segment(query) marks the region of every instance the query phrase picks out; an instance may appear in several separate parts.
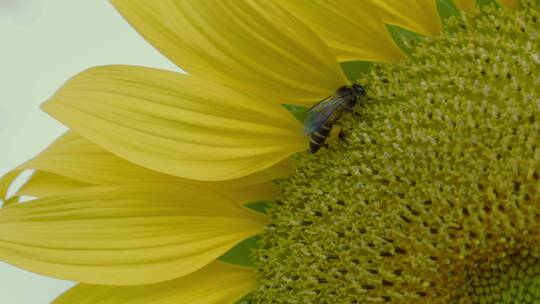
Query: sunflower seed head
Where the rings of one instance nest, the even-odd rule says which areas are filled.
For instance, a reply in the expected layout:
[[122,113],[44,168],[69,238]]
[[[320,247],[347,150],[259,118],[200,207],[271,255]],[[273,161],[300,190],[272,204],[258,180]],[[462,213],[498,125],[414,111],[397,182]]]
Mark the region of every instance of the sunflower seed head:
[[255,256],[258,262],[260,286],[251,298],[254,303],[499,303],[526,303],[540,300],[540,242],[540,88],[537,82],[540,76],[540,17],[538,5],[527,2],[517,11],[488,6],[448,21],[445,35],[416,44],[410,58],[398,64],[378,65],[360,81],[368,90],[370,101],[357,107],[356,114],[345,114],[340,123],[347,135],[345,141],[335,141],[315,155],[305,153],[296,157],[297,168],[292,176],[279,182],[283,189],[282,204],[274,206],[269,212],[272,222],[263,236]]

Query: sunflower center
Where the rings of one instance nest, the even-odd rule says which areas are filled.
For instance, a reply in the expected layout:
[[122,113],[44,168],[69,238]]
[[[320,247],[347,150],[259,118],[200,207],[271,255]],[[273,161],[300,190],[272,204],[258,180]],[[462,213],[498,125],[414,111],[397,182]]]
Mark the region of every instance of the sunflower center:
[[464,274],[467,279],[463,288],[467,298],[473,303],[538,303],[540,300],[540,265],[539,252],[530,253],[523,249],[518,255],[508,256],[502,260],[485,262],[478,265],[478,268],[469,274]]
[[328,148],[314,154],[304,153],[296,157],[297,168],[292,176],[279,182],[283,189],[282,201],[269,210],[272,223],[264,234],[257,253],[260,286],[253,296],[256,303],[495,303],[525,303],[539,301],[540,214],[540,16],[537,6],[532,4],[513,11],[491,6],[448,21],[445,34],[414,46],[409,59],[397,64],[376,66],[359,82],[365,86],[371,99],[339,120],[347,139],[331,141]]

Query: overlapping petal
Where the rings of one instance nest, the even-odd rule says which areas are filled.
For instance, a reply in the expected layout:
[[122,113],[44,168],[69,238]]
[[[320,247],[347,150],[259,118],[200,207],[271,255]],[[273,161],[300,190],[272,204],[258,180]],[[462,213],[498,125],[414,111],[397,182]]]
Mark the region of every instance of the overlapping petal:
[[145,183],[126,186],[95,186],[48,198],[38,199],[28,203],[16,204],[0,209],[0,260],[39,273],[59,278],[93,284],[114,285],[133,285],[154,283],[174,279],[198,270],[226,252],[239,242],[262,231],[266,223],[265,217],[242,207],[207,188],[186,187],[164,183]]
[[[463,10],[469,10],[473,9],[476,5],[476,1],[472,0],[454,0],[454,2],[458,7],[459,8]],[[497,0],[497,4],[498,3],[506,7],[514,9],[515,8],[519,7],[520,0]]]
[[475,0],[454,0],[454,2],[459,9],[467,11],[473,9],[475,6]]
[[4,202],[8,200],[9,199],[8,194],[8,192],[14,180],[20,175],[21,171],[19,170],[11,170],[3,176],[0,180],[0,200],[4,201]]
[[441,19],[438,14],[437,0],[423,0],[425,1],[409,0],[390,1],[386,0],[371,0],[380,10],[382,18],[386,23],[399,26],[412,31],[428,36],[435,36],[441,33],[442,27]]
[[8,199],[6,199],[3,203],[2,207],[3,207],[18,203],[21,201],[21,197],[19,196],[13,196]]
[[60,194],[65,192],[92,186],[93,184],[86,183],[45,171],[36,171],[28,180],[17,192],[18,195],[37,197],[46,197]]
[[337,56],[340,61],[354,61],[352,60],[393,62],[404,58],[404,55],[394,42],[389,34],[386,26],[380,15],[377,7],[370,1],[360,1],[354,4],[347,0],[316,0],[312,1],[280,0],[277,3],[285,8],[320,35]]
[[275,199],[279,189],[272,181],[290,174],[291,168],[290,161],[284,160],[269,168],[241,178],[218,182],[202,182],[177,177],[150,170],[127,161],[105,150],[81,137],[72,131],[69,131],[54,142],[37,156],[19,166],[17,170],[32,169],[38,170],[18,192],[18,194],[42,197],[60,193],[72,189],[95,185],[127,184],[145,182],[167,182],[179,185],[190,185],[207,187],[229,196],[236,202],[242,204],[257,201]]
[[509,8],[515,8],[519,7],[520,1],[518,0],[497,0],[499,3]]
[[123,303],[136,304],[230,304],[234,303],[255,288],[256,282],[254,270],[248,268],[236,266],[216,261],[193,273],[177,279],[160,283],[138,286],[109,286],[80,284],[71,289],[55,300],[52,304],[119,304]]
[[302,134],[300,123],[280,105],[249,93],[238,91],[197,78],[167,71],[133,66],[106,66],[87,70],[68,81],[43,107],[46,111],[84,137],[126,160],[156,171],[183,178],[218,181],[239,178],[268,168],[285,159],[292,154],[306,149],[309,140]]
[[271,1],[248,1],[174,0],[158,1],[136,0],[113,0],[112,3],[137,31],[171,60],[191,74],[235,86],[244,90],[252,90],[263,95],[274,96],[274,101],[280,103],[313,104],[330,95],[348,82],[341,71],[332,52],[320,38],[299,20]]

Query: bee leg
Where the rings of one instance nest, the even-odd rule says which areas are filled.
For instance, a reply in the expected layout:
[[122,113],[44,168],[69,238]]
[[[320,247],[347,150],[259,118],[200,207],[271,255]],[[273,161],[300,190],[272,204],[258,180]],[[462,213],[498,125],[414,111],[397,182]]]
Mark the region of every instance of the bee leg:
[[340,134],[342,133],[342,129],[340,125],[336,124],[334,124],[330,132],[330,138],[334,139],[336,138],[340,138]]

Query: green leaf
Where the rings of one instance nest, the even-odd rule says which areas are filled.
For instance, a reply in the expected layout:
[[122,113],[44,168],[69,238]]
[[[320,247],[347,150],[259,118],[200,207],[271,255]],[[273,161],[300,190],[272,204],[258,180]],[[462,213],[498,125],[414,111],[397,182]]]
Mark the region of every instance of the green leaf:
[[445,20],[451,17],[460,15],[460,11],[454,4],[452,0],[438,0],[437,3],[439,15],[444,23]]
[[267,209],[270,207],[271,203],[269,202],[253,202],[255,203],[250,203],[245,206],[250,209],[263,214],[267,214]]
[[251,299],[253,299],[252,294],[249,294],[247,295],[242,299],[235,303],[236,304],[254,304],[254,301]]
[[297,120],[298,120],[302,123],[305,121],[306,115],[308,108],[303,107],[301,106],[284,104],[282,106],[293,114]]
[[355,82],[359,79],[365,74],[369,73],[370,70],[373,65],[373,63],[372,62],[360,61],[349,61],[345,62],[340,62],[340,65],[345,75],[351,82]]
[[234,247],[219,258],[219,260],[225,262],[237,265],[248,267],[254,267],[255,263],[251,257],[251,252],[253,248],[258,248],[257,242],[259,241],[260,237],[258,236],[254,236],[243,241]]
[[423,36],[419,34],[402,28],[398,26],[392,25],[386,25],[390,35],[394,41],[403,52],[408,55],[411,53],[412,46],[419,42],[423,40]]

